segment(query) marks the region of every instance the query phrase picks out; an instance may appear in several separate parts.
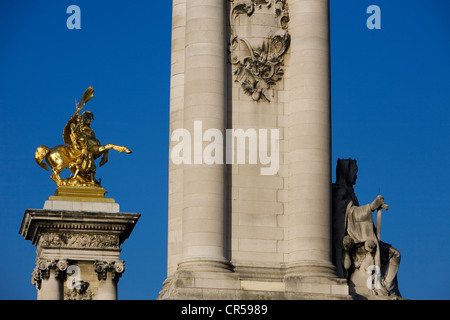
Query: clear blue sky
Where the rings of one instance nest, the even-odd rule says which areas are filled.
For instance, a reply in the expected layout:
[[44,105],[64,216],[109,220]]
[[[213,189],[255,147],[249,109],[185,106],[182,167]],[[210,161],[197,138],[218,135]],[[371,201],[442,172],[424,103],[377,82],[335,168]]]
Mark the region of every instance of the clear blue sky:
[[[156,299],[166,276],[169,113],[171,1],[45,1],[1,0],[0,8],[0,299],[36,299],[36,290],[30,281],[35,259],[35,247],[18,234],[25,208],[41,208],[57,187],[46,172],[36,165],[33,158],[37,146],[44,144],[50,147],[63,143],[61,130],[74,110],[74,102],[90,84],[95,88],[95,96],[85,108],[95,113],[93,127],[101,142],[126,145],[134,151],[130,156],[110,151],[110,162],[96,172],[109,196],[117,200],[123,212],[140,212],[142,216],[132,235],[124,244],[122,256],[126,263],[126,271],[119,284],[119,299]],[[402,259],[398,278],[403,296],[413,299],[450,299],[450,212],[449,208],[450,172],[450,18],[450,2],[446,0],[331,0],[333,167],[337,158],[356,157],[360,168],[356,190],[361,204],[371,202],[380,189],[391,209],[383,216],[382,239],[401,251]],[[366,8],[373,3],[381,8],[381,30],[368,30]],[[75,4],[81,8],[81,30],[67,30],[67,6]]]

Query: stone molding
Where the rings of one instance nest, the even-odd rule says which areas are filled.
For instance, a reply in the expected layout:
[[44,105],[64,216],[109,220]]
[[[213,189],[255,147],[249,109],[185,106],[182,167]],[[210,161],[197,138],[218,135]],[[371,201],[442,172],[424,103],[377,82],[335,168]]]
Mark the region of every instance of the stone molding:
[[69,242],[76,247],[118,248],[128,237],[131,233],[141,214],[133,213],[115,213],[74,211],[58,210],[36,209],[27,209],[25,213],[19,233],[27,240],[30,240],[35,246],[44,245],[54,245],[60,247],[70,247]]

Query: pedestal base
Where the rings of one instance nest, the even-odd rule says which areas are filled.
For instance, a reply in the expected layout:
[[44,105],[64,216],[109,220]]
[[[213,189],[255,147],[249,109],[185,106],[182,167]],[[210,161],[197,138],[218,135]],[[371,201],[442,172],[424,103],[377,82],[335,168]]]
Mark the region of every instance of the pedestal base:
[[54,196],[50,196],[48,200],[61,201],[67,201],[90,202],[113,203],[116,201],[111,198],[106,198],[105,195],[108,192],[102,187],[97,186],[87,187],[65,186],[59,186],[56,190]]
[[208,300],[351,300],[346,280],[340,279],[314,278],[291,278],[287,279],[282,276],[282,272],[271,272],[265,268],[251,267],[253,268],[246,268],[242,274],[238,271],[232,272],[216,272],[179,270],[171,277],[164,282],[162,291],[160,293],[158,299],[163,300],[167,299]]
[[263,267],[239,266],[233,272],[199,271],[191,271],[179,269],[174,275],[166,279],[159,294],[158,300],[407,300],[401,297],[376,295],[367,290],[367,294],[356,294],[351,292],[346,279],[312,276],[301,276],[289,274],[288,269]]

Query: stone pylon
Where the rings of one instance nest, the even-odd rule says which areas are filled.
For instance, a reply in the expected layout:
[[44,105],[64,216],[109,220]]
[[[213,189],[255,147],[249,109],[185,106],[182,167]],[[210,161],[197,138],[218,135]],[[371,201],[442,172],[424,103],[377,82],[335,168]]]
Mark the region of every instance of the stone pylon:
[[31,282],[37,287],[37,300],[118,300],[118,282],[125,270],[124,261],[120,260],[121,245],[130,235],[140,217],[139,213],[125,213],[119,212],[119,204],[113,199],[104,197],[106,190],[100,187],[64,187],[59,187],[54,195],[46,201],[43,209],[26,209],[19,232],[26,240],[30,240],[36,248],[36,265],[33,272]]
[[167,278],[159,299],[243,299],[262,298],[285,299],[349,299],[347,281],[338,278],[332,261],[331,228],[331,137],[329,0],[233,0],[173,0],[172,57],[170,109],[170,134],[168,252]]

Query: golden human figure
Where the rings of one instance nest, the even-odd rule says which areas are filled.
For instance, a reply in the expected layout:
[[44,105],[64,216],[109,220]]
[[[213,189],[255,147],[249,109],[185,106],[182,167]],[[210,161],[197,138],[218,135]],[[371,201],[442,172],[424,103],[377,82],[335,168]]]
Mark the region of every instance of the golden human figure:
[[[101,156],[100,166],[103,166],[108,160],[108,152],[111,149],[121,152],[131,153],[131,150],[124,146],[118,146],[113,144],[101,145],[100,141],[97,139],[93,130],[90,126],[94,116],[91,111],[84,111],[80,117],[79,113],[87,102],[93,98],[93,88],[89,87],[83,95],[79,103],[76,103],[76,111],[69,120],[64,128],[63,134],[63,138],[66,145],[59,145],[52,148],[43,145],[37,148],[35,155],[35,159],[38,165],[49,171],[49,166],[52,170],[51,179],[55,181],[58,186],[100,186],[100,183],[95,178],[96,169],[95,160]],[[63,180],[59,174],[67,167],[72,173],[70,177]]]

